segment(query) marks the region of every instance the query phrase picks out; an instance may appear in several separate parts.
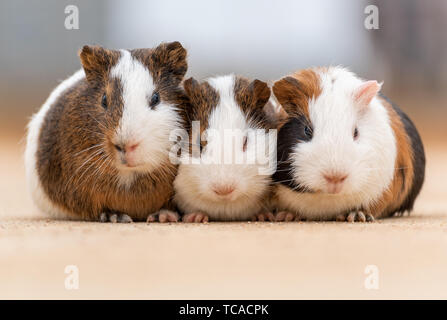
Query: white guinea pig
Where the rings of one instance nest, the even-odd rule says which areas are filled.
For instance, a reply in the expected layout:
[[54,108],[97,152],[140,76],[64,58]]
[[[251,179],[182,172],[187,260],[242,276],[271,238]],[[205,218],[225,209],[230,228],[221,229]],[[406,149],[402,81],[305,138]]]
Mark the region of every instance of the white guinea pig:
[[412,210],[414,202],[423,184],[425,167],[425,158],[423,146],[418,133],[410,119],[396,106],[387,101],[379,92],[381,85],[375,81],[364,81],[342,67],[304,69],[274,83],[273,90],[274,94],[288,115],[278,133],[278,168],[274,176],[276,187],[274,198],[278,209],[276,219],[280,221],[296,219],[316,220],[371,221],[378,217],[386,217],[394,214]]
[[201,83],[192,78],[184,81],[184,89],[192,104],[192,113],[189,118],[193,121],[198,121],[200,128],[194,131],[194,124],[190,133],[192,147],[190,149],[192,157],[188,156],[182,160],[174,184],[174,201],[183,215],[183,222],[206,222],[210,219],[223,221],[275,219],[268,206],[271,187],[271,175],[276,167],[276,130],[268,131],[275,128],[274,122],[270,121],[264,110],[270,96],[270,90],[267,84],[258,80],[251,81],[232,75],[227,75],[208,79]]

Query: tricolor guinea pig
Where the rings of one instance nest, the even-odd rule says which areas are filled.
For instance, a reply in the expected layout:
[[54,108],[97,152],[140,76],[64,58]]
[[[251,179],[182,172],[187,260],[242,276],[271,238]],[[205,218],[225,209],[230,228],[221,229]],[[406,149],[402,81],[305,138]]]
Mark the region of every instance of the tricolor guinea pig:
[[184,214],[183,222],[206,222],[210,220],[225,221],[274,219],[268,204],[271,187],[271,175],[276,168],[276,130],[270,131],[275,126],[264,110],[271,93],[267,84],[258,80],[251,81],[231,74],[208,79],[200,83],[192,78],[184,81],[184,88],[192,106],[190,120],[197,121],[200,128],[190,131],[191,147],[186,161],[182,160],[174,184],[175,193],[174,200],[180,211]]
[[288,115],[278,133],[278,168],[273,177],[276,183],[275,199],[278,210],[276,219],[280,221],[296,219],[317,220],[366,221],[411,211],[415,200],[421,189],[424,180],[425,164],[424,149],[419,135],[414,125],[404,112],[390,102],[380,93],[381,85],[375,81],[364,81],[342,67],[330,67],[309,69],[297,72],[276,82],[273,87],[274,94]]
[[169,220],[176,221],[176,212],[169,211],[173,190],[172,185],[177,167],[170,162],[168,156],[171,145],[169,135],[171,131],[182,126],[185,121],[184,106],[188,101],[180,84],[187,70],[186,51],[179,42],[161,44],[154,49],[110,50],[95,46],[84,46],[79,54],[83,68],[57,86],[41,108],[29,123],[25,159],[27,179],[34,201],[41,210],[54,216],[95,221],[128,222],[135,220]]

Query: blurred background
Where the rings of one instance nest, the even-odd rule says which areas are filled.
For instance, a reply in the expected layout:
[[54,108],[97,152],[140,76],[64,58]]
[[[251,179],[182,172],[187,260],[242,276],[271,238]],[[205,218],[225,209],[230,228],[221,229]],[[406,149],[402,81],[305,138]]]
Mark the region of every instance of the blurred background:
[[[83,44],[96,44],[112,48],[152,47],[163,41],[179,40],[189,51],[189,76],[202,77],[232,72],[265,80],[274,80],[297,69],[319,65],[345,65],[365,78],[386,82],[382,90],[412,116],[426,137],[434,140],[445,136],[447,126],[443,125],[446,111],[447,65],[447,1],[441,0],[424,1],[410,0],[383,1],[329,0],[300,1],[294,0],[257,0],[239,1],[235,0],[151,1],[119,1],[1,0],[0,5],[0,135],[23,135],[27,120],[41,105],[56,85],[80,67],[77,51]],[[368,15],[364,11],[369,4],[375,4],[379,10],[379,29],[367,30],[363,24]],[[79,29],[67,30],[64,24],[67,14],[63,11],[69,5],[75,5],[79,10]]]

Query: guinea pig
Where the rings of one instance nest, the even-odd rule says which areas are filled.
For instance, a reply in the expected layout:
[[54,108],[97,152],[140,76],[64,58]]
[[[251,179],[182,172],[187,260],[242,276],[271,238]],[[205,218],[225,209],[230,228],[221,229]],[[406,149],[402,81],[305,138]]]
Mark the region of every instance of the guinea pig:
[[182,159],[174,184],[175,193],[174,202],[182,213],[184,222],[232,221],[251,220],[275,220],[269,206],[269,196],[271,192],[271,175],[276,168],[276,132],[274,123],[270,121],[264,110],[271,93],[267,84],[258,80],[251,81],[234,75],[227,75],[208,79],[200,83],[192,78],[184,81],[184,88],[193,108],[189,118],[201,127],[194,129],[194,123],[189,134],[191,145],[187,154],[186,160]]
[[379,218],[410,212],[423,184],[425,171],[425,156],[422,141],[414,125],[404,112],[385,98],[380,92],[381,86],[377,81],[364,81],[346,69],[338,67],[303,69],[274,83],[273,92],[287,114],[278,132],[278,168],[273,177],[276,184],[274,199],[278,210],[276,221],[305,220],[370,221]]
[[170,131],[183,126],[186,119],[184,104],[188,101],[180,84],[187,70],[186,51],[179,42],[164,43],[153,49],[111,50],[96,46],[84,46],[79,54],[83,68],[58,85],[29,123],[25,156],[26,175],[33,200],[41,211],[56,217],[107,222],[131,222],[135,220],[177,221],[178,217],[170,202],[173,192],[172,185],[177,167],[169,161],[169,152],[172,143],[169,139]]

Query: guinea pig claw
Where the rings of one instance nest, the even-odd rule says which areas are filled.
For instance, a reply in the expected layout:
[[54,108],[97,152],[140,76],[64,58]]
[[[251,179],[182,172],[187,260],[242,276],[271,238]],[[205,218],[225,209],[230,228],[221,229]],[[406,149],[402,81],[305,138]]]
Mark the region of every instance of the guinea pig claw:
[[297,219],[298,217],[297,215],[291,212],[285,211],[281,211],[276,214],[275,221],[279,222],[283,222],[298,221]]
[[100,214],[100,216],[99,221],[103,223],[107,222],[108,221],[108,217],[107,213],[104,213],[104,212]]
[[105,222],[118,223],[129,223],[133,222],[132,218],[129,215],[121,213],[108,213],[104,212],[100,214],[99,221],[105,223]]
[[125,214],[117,214],[117,222],[122,223],[132,223],[133,221],[131,217],[129,215]]
[[346,221],[351,223],[355,222],[357,213],[355,212],[351,212],[347,215],[346,220]]
[[180,217],[179,217],[178,213],[170,210],[163,209],[153,214],[149,214],[146,221],[149,223],[152,222],[168,223],[169,222],[178,222]]
[[367,213],[366,215],[361,211],[354,211],[347,214],[341,214],[336,217],[336,221],[342,222],[344,221],[352,223],[355,222],[370,222],[374,221],[374,219],[372,215]]
[[366,216],[366,221],[369,222],[374,222],[375,220],[374,216],[373,216],[369,213],[367,213]]
[[267,221],[274,222],[275,220],[275,216],[270,212],[264,212],[266,213],[261,213],[257,214],[252,217],[251,221],[255,222],[256,221],[261,221],[259,222]]
[[157,222],[159,218],[159,213],[157,212],[155,213],[149,214],[146,221],[148,223],[153,222]]
[[209,222],[209,216],[206,214],[199,212],[197,213],[190,213],[183,216],[183,222],[190,223],[205,223]]
[[349,213],[346,220],[351,223],[356,222],[366,222],[366,219],[363,213],[359,211],[360,212],[353,212]]
[[159,213],[159,221],[160,223],[171,222],[178,222],[180,217],[179,217],[178,213],[170,210],[160,210]]
[[111,214],[109,217],[109,221],[113,223],[117,223],[118,218],[116,214]]
[[366,218],[363,212],[359,211],[358,213],[357,211],[357,217],[356,221],[365,222],[366,222]]

